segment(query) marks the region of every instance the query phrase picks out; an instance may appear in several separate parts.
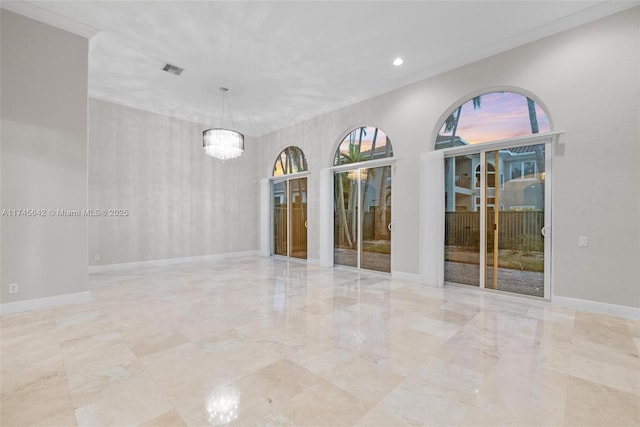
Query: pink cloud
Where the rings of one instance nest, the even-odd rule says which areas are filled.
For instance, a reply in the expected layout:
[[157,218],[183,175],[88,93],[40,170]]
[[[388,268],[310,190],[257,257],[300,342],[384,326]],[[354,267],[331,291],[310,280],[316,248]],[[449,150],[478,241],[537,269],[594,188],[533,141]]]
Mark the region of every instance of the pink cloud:
[[[505,139],[532,134],[526,97],[511,92],[495,93],[482,95],[480,108],[474,109],[471,101],[464,104],[461,111],[461,115],[456,134],[471,144],[495,140]],[[539,132],[546,132],[550,130],[549,122],[543,110],[536,104],[536,115],[538,120]],[[444,135],[444,124],[440,131]]]

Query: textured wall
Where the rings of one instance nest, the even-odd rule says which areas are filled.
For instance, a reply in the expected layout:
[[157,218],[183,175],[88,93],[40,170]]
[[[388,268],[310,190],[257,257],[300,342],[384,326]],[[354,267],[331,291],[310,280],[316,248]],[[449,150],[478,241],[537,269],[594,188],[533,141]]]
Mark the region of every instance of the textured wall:
[[[309,258],[319,258],[317,197],[319,169],[329,167],[337,143],[346,131],[363,124],[382,128],[391,137],[397,167],[393,177],[393,217],[392,271],[418,275],[420,263],[418,232],[420,223],[419,204],[419,153],[432,150],[434,136],[450,109],[472,96],[494,89],[524,90],[539,100],[548,112],[555,130],[565,130],[554,150],[553,173],[552,291],[554,295],[640,308],[638,285],[640,250],[640,177],[639,130],[640,48],[639,43],[640,7],[524,46],[265,136],[259,139],[263,162],[259,169],[267,177],[274,158],[285,145],[295,144],[303,148],[308,158],[311,175],[309,179]],[[578,235],[587,235],[591,245],[587,248],[578,248]]]
[[[44,209],[48,217],[3,216],[1,220],[1,278],[3,303],[81,292],[87,290],[87,222],[85,217],[65,217],[52,215],[50,209],[77,210],[87,207],[87,89],[88,43],[86,39],[2,9],[1,16],[1,170],[1,209]],[[19,284],[19,294],[8,294],[8,287],[12,283]]]
[[258,249],[258,185],[255,181],[256,146],[251,138],[245,139],[245,153],[238,159],[222,162],[207,156],[202,147],[202,132],[205,126],[90,98],[89,109],[89,206],[95,209],[128,209],[128,216],[98,217],[89,219],[89,265],[102,265],[238,252]]

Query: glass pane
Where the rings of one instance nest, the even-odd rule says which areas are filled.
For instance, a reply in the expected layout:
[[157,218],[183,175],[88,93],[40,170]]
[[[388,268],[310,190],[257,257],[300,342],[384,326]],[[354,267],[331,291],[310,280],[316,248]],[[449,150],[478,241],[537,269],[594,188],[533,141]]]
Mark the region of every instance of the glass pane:
[[391,165],[377,168],[360,169],[362,221],[361,234],[362,241],[361,268],[386,272],[391,272],[390,262],[391,258],[391,233],[390,229],[391,219]]
[[474,154],[445,159],[445,281],[476,286],[480,285],[480,193],[479,184],[472,187],[470,183],[470,177],[474,175],[480,163],[480,154]]
[[449,116],[442,125],[436,140],[435,148],[438,149],[512,138],[550,131],[550,125],[545,111],[531,99],[521,94],[510,92],[491,92],[474,98],[456,108]]
[[382,130],[372,127],[362,127],[353,130],[342,140],[334,156],[334,165],[348,164],[377,159],[392,157],[393,152],[390,140]]
[[290,192],[291,214],[291,251],[290,256],[305,259],[307,258],[307,230],[306,226],[307,216],[307,178],[290,179]]
[[[544,201],[545,197],[544,172],[545,146],[541,144],[536,146],[521,147],[487,153],[487,161],[497,162],[499,171],[512,170],[511,179],[504,181],[504,188],[495,190],[495,208],[487,211],[487,265],[485,287],[536,296],[544,296],[544,238],[541,233],[544,223]],[[510,162],[517,152],[518,161]],[[514,169],[520,170],[522,174],[513,174]]]
[[273,172],[273,176],[278,176],[302,172],[308,170],[306,158],[301,148],[294,146],[289,146],[281,152],[274,163]]
[[335,173],[334,179],[334,263],[340,265],[352,266],[357,267],[358,217],[357,203],[358,201],[358,181],[357,170],[340,173]]
[[511,179],[520,179],[522,176],[522,166],[520,162],[513,162],[510,164],[511,172]]
[[287,215],[287,193],[286,182],[273,183],[273,231],[274,235],[273,246],[273,254],[288,256],[287,243],[287,226],[288,222]]

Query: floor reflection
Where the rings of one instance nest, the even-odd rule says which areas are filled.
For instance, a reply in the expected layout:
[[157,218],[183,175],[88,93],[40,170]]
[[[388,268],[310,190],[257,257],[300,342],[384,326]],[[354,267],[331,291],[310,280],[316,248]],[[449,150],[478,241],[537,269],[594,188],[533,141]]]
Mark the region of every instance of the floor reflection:
[[238,389],[232,385],[227,385],[225,386],[216,388],[207,396],[206,403],[206,407],[209,424],[219,426],[229,424],[238,418],[239,411],[240,393]]
[[384,275],[271,258],[246,257],[221,261],[139,269],[91,275],[91,301],[1,317],[0,416],[2,426],[186,426],[229,425],[250,426],[284,425],[303,426],[513,425],[640,426],[640,321],[570,310],[537,300],[477,291],[465,287],[434,288]]

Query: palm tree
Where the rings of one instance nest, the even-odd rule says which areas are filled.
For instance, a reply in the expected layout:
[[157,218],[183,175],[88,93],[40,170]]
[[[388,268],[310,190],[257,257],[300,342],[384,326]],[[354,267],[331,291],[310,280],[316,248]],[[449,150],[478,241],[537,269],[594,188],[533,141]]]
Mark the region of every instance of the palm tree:
[[375,150],[376,146],[376,142],[378,134],[378,128],[375,128],[373,137],[372,142],[371,150],[370,151],[370,159],[373,160],[374,158]]
[[[460,116],[463,105],[461,105],[455,110],[450,115],[445,121],[445,132],[449,132],[452,131],[451,140],[451,145],[453,146],[455,139],[456,134]],[[481,108],[481,96],[477,96],[472,99],[474,109],[478,109]]]
[[[386,210],[387,201],[390,196],[390,189],[386,187],[387,176],[392,166],[383,166],[380,181],[378,199],[378,208],[376,212],[374,230],[374,235],[376,240],[388,240],[390,232],[387,226],[387,208]],[[387,139],[385,150],[385,157],[389,157],[391,145]]]
[[[353,207],[357,204],[355,187],[346,174],[341,174],[336,177],[335,201],[338,208],[344,236],[348,246],[352,248],[355,246],[356,242],[355,236],[352,236],[352,230],[355,234],[357,223],[357,212]],[[360,162],[364,160],[361,152],[362,140],[366,133],[366,128],[362,127],[352,131],[348,136],[348,145],[346,154],[341,152],[341,144],[336,153],[334,164],[348,164]],[[347,214],[347,203],[345,203],[345,194],[351,213],[351,228],[349,225]]]
[[291,165],[291,170],[295,169],[295,171],[300,172],[307,170],[307,166],[303,151],[299,147],[295,146],[291,146],[287,148],[287,153],[290,159],[289,161]]

